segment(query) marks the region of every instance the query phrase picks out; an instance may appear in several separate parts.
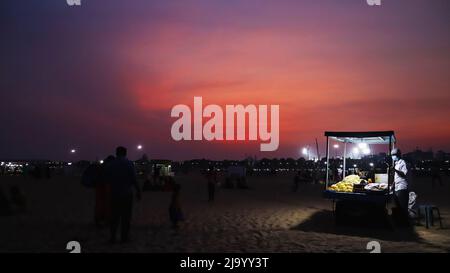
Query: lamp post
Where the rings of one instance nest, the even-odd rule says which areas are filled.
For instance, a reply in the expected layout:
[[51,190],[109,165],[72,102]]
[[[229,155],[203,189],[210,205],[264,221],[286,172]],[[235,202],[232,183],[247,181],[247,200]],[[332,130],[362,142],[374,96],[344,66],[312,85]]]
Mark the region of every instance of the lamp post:
[[72,165],[72,161],[73,162],[77,161],[76,160],[77,149],[73,148],[71,148],[69,152],[70,154],[70,162],[71,164],[68,165]]

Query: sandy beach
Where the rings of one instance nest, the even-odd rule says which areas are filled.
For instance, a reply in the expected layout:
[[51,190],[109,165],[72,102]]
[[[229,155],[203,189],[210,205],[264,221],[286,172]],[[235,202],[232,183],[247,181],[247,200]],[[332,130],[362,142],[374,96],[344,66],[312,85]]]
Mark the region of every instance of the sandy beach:
[[433,189],[426,178],[416,179],[415,186],[419,195],[418,203],[431,203],[439,206],[445,228],[416,226],[413,231],[398,228],[393,230],[384,229],[335,226],[333,219],[331,201],[322,198],[323,185],[302,184],[297,192],[291,192],[293,173],[269,177],[250,177],[248,181],[249,189],[217,189],[215,202],[208,204],[205,178],[198,174],[192,173],[188,175],[177,176],[176,181],[182,185],[181,200],[186,219],[178,231],[171,229],[168,214],[170,192],[144,192],[140,202],[135,202],[131,233],[132,243],[111,245],[107,244],[109,233],[108,229],[97,229],[93,222],[94,191],[81,187],[79,177],[54,177],[49,180],[36,180],[20,177],[1,177],[1,185],[5,191],[12,185],[19,185],[28,200],[28,211],[22,214],[0,217],[0,252],[68,252],[65,245],[72,240],[80,241],[82,252],[214,252],[228,252],[232,253],[263,252],[369,252],[366,248],[367,242],[375,240],[381,243],[381,252],[450,252],[450,221],[449,180],[447,176],[443,187]]

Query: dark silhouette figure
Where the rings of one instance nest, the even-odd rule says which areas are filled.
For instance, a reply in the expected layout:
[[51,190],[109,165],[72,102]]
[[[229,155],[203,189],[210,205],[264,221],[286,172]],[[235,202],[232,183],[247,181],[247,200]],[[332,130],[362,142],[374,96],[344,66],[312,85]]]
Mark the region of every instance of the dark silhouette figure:
[[0,187],[0,216],[7,216],[12,214],[12,209],[9,201],[1,186]]
[[169,215],[172,226],[172,228],[177,229],[179,228],[178,224],[180,221],[184,221],[184,218],[180,202],[180,193],[181,187],[179,184],[175,184],[174,187],[169,208]]
[[47,165],[46,164],[44,171],[45,169],[45,177],[46,179],[50,179],[51,177],[51,170],[49,166]]
[[110,185],[108,179],[108,172],[107,174],[108,167],[115,158],[114,156],[110,155],[105,159],[103,163],[99,168],[99,174],[97,180],[95,184],[95,223],[97,227],[102,228],[110,224],[111,212],[111,196],[110,190],[111,192]]
[[217,172],[213,169],[211,169],[207,171],[206,175],[207,181],[208,197],[208,201],[210,202],[214,201],[215,195],[215,189],[217,182]]
[[142,191],[146,191],[153,190],[154,186],[152,185],[151,180],[147,177],[144,182],[144,184],[142,188]]
[[299,185],[302,180],[303,176],[302,171],[299,170],[295,176],[294,175],[294,179],[293,192],[297,192],[298,190]]
[[96,187],[97,182],[99,181],[101,169],[101,165],[99,163],[95,162],[95,163],[89,165],[84,171],[81,178],[81,184],[85,187],[89,189],[95,189]]
[[431,166],[431,173],[432,185],[433,189],[435,187],[435,183],[438,182],[440,186],[443,186],[442,178],[441,176],[439,163],[437,162],[433,162]]
[[154,166],[153,181],[155,185],[159,185],[160,181],[161,183],[160,179],[161,167],[156,165],[156,163]]
[[127,150],[123,147],[118,147],[116,150],[116,157],[107,167],[108,180],[111,187],[111,216],[110,233],[111,231],[110,243],[115,243],[116,239],[116,234],[120,223],[121,233],[121,242],[124,243],[129,241],[129,232],[132,214],[133,200],[133,193],[132,188],[134,187],[136,191],[136,196],[139,201],[141,197],[140,189],[137,182],[134,164],[126,158]]
[[313,184],[318,184],[319,182],[319,175],[320,177],[319,171],[316,165],[313,170],[312,175]]
[[294,180],[293,191],[296,192],[297,192],[300,184],[305,184],[311,181],[311,175],[309,171],[307,170],[301,169],[303,170],[298,170],[297,174],[294,176]]
[[246,177],[238,177],[237,180],[237,184],[239,189],[247,189],[249,188],[247,184]]
[[172,177],[164,176],[160,176],[160,180],[161,186],[159,187],[163,190],[162,191],[168,192],[172,192],[173,191],[173,187],[174,181],[170,178]]
[[18,186],[11,186],[10,190],[11,202],[17,209],[20,213],[26,212],[27,208],[27,203],[25,195],[22,192]]
[[42,172],[40,164],[35,164],[34,167],[33,174],[33,178],[37,180],[41,179],[42,176]]

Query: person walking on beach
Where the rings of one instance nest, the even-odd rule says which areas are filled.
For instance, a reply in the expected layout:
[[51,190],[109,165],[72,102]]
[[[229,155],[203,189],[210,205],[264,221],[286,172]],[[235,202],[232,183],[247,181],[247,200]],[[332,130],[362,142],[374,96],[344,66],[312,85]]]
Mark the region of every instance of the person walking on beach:
[[127,149],[124,147],[117,147],[116,152],[116,158],[107,166],[108,178],[111,188],[111,204],[110,243],[115,243],[116,239],[116,233],[120,223],[121,233],[121,242],[125,243],[129,241],[129,232],[132,215],[133,201],[133,193],[132,188],[134,187],[136,191],[136,195],[138,202],[141,198],[141,193],[138,185],[133,162],[127,159]]
[[161,167],[156,165],[155,163],[154,166],[153,181],[154,185],[161,186],[161,180],[160,182],[161,178],[160,176],[161,172]]
[[407,178],[408,171],[406,162],[401,158],[401,151],[396,148],[392,150],[391,154],[393,162],[394,180],[394,199],[398,209],[399,209],[401,220],[403,222],[406,224],[408,223],[408,215],[409,193],[409,187],[408,183]]
[[14,205],[17,210],[17,212],[22,213],[27,211],[27,200],[24,194],[19,187],[20,186],[15,185],[13,186],[11,186],[10,189],[11,203]]
[[95,185],[95,222],[97,227],[102,228],[110,224],[111,214],[111,208],[110,187],[108,173],[107,174],[109,164],[114,161],[115,157],[113,155],[109,155],[103,162],[100,166],[99,171],[99,176]]
[[299,187],[299,185],[303,176],[301,169],[300,171],[299,169],[297,173],[294,177],[294,179],[293,192],[297,192]]
[[0,184],[0,216],[7,216],[12,214],[12,210],[10,202],[7,197],[5,192],[4,192],[2,187]]
[[435,187],[435,183],[438,182],[441,187],[443,186],[442,178],[440,172],[440,167],[438,162],[437,161],[433,161],[431,167],[431,175],[432,185],[433,189]]
[[178,224],[180,221],[184,221],[184,218],[181,206],[180,199],[180,194],[181,186],[175,182],[174,186],[170,204],[169,207],[169,216],[172,226],[173,229],[177,229],[179,228]]
[[212,168],[208,170],[206,175],[207,181],[208,196],[208,200],[209,202],[213,202],[215,197],[215,189],[217,181],[217,174],[214,168]]

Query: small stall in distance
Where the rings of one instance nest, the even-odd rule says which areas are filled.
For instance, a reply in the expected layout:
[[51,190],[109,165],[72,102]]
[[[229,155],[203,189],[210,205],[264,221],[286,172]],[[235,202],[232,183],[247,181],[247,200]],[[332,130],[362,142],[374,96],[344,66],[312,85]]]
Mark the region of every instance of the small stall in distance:
[[[386,169],[378,173],[374,172],[373,177],[362,177],[357,174],[348,175],[347,170],[347,151],[350,145],[357,145],[365,147],[369,147],[369,145],[384,145],[388,146],[387,156],[394,146],[395,140],[394,131],[373,131],[371,132],[325,132],[327,144],[326,153],[326,161],[327,167],[324,197],[333,201],[333,211],[337,225],[338,224],[349,221],[361,224],[367,224],[375,221],[376,223],[385,224],[384,220],[387,220],[387,205],[392,195],[389,189],[393,181],[393,176],[390,172],[392,163],[389,159],[385,159]],[[342,180],[333,184],[330,180],[330,140],[343,144],[342,169]]]
[[147,167],[145,181],[143,187],[143,191],[172,191],[174,184],[174,173],[172,170],[172,160],[154,159],[149,161],[149,163]]

